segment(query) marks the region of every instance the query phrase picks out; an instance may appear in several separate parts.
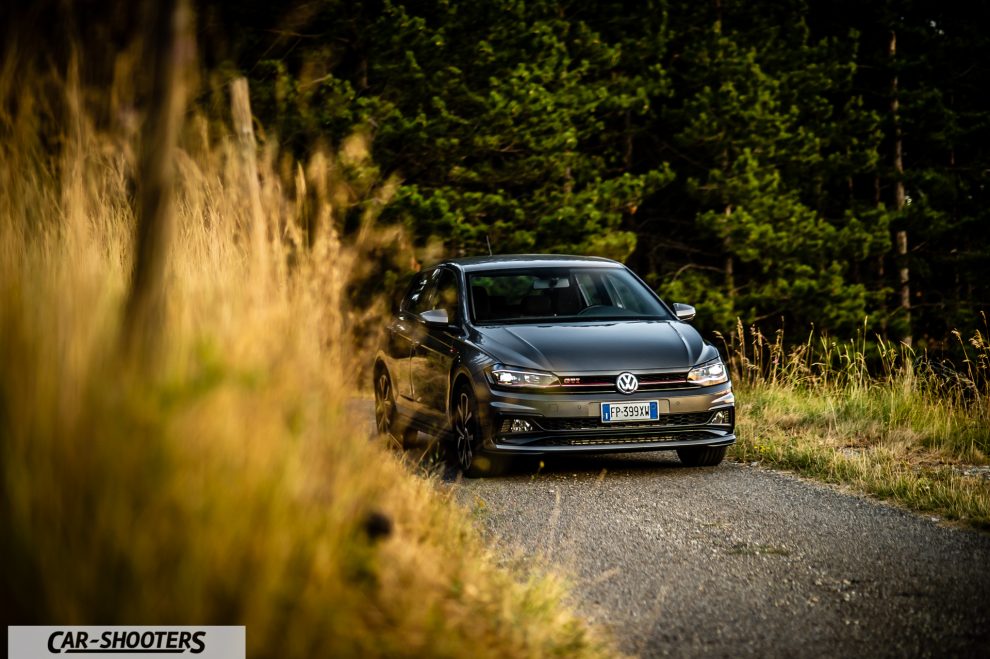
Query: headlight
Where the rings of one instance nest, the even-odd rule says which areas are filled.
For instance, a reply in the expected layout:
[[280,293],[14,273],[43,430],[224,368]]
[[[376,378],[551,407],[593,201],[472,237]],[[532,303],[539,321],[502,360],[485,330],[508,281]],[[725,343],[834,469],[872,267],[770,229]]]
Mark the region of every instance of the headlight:
[[707,386],[719,384],[726,382],[728,378],[725,367],[722,362],[719,360],[700,366],[696,367],[690,370],[687,376],[687,380],[692,383],[701,386]]
[[551,373],[518,369],[496,364],[489,369],[488,373],[491,383],[496,386],[515,387],[549,387],[559,385],[558,377]]

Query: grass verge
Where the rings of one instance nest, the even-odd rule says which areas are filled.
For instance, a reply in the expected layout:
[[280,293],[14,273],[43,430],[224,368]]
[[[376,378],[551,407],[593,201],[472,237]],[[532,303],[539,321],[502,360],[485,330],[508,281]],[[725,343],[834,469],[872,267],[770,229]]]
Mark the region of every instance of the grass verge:
[[[503,569],[464,511],[429,481],[412,476],[395,457],[370,441],[345,408],[354,386],[356,310],[347,304],[348,293],[393,238],[374,232],[369,215],[387,193],[369,184],[366,200],[350,199],[356,186],[342,183],[334,161],[358,169],[367,152],[358,138],[343,154],[323,154],[305,167],[288,167],[290,185],[279,172],[274,152],[259,163],[262,218],[266,225],[262,259],[246,228],[253,220],[239,192],[236,149],[224,132],[201,121],[198,148],[179,148],[174,230],[155,355],[139,364],[122,352],[120,332],[133,249],[130,186],[135,160],[76,116],[65,150],[53,152],[26,99],[16,116],[2,117],[13,138],[0,145],[0,513],[1,608],[8,622],[27,624],[246,624],[249,656],[605,656],[612,650],[564,604],[568,593],[560,578],[539,570]],[[347,247],[334,227],[334,213],[347,206],[365,211],[355,244]]]
[[[826,482],[845,485],[917,511],[956,520],[977,528],[990,529],[990,481],[979,467],[990,464],[990,411],[987,384],[989,356],[983,332],[976,332],[964,347],[963,369],[934,368],[928,360],[903,346],[855,344],[837,345],[824,340],[785,351],[779,336],[772,343],[753,330],[748,345],[732,344],[730,351],[739,400],[737,433],[739,440],[730,455],[741,461],[754,461],[777,468],[789,469]],[[872,359],[879,362],[879,373],[870,373],[865,364]]]

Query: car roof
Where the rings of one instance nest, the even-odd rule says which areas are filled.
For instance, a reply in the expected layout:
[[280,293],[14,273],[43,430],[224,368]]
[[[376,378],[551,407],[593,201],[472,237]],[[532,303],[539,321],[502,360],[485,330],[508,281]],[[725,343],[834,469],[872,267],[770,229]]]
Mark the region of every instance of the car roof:
[[452,265],[461,269],[466,272],[472,272],[482,270],[505,270],[532,267],[621,267],[623,265],[613,260],[600,257],[546,254],[514,254],[512,255],[500,255],[469,257],[446,260],[436,265]]

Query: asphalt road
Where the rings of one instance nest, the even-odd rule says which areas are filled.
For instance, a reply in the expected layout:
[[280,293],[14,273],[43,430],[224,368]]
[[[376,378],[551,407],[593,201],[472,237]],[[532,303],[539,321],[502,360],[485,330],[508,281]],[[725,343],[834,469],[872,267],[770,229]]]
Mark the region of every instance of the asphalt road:
[[508,552],[519,549],[534,560],[555,564],[571,575],[579,611],[611,630],[622,652],[644,656],[875,657],[990,656],[990,534],[966,530],[783,473],[729,462],[714,468],[682,468],[673,453],[660,453],[560,458],[521,462],[510,474],[499,479],[457,480],[460,498]]
[[488,531],[535,557],[548,558],[572,574],[581,612],[611,629],[622,651],[645,656],[903,657],[924,656],[990,656],[990,535],[953,528],[899,509],[784,474],[736,463],[696,469],[682,468],[673,453],[547,459],[545,467],[534,475],[538,465],[526,464],[506,478],[461,482],[463,502],[478,509]]

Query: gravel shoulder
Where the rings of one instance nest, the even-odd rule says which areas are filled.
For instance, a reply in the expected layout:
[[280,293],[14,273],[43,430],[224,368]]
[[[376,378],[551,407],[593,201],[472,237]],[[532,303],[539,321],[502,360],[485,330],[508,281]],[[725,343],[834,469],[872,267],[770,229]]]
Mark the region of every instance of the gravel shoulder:
[[544,467],[526,462],[503,478],[460,481],[459,496],[509,552],[515,546],[534,560],[553,562],[572,575],[579,611],[611,630],[623,651],[644,656],[990,656],[990,534],[954,528],[881,503],[781,473],[734,463],[699,469],[682,468],[672,452],[547,459]]

